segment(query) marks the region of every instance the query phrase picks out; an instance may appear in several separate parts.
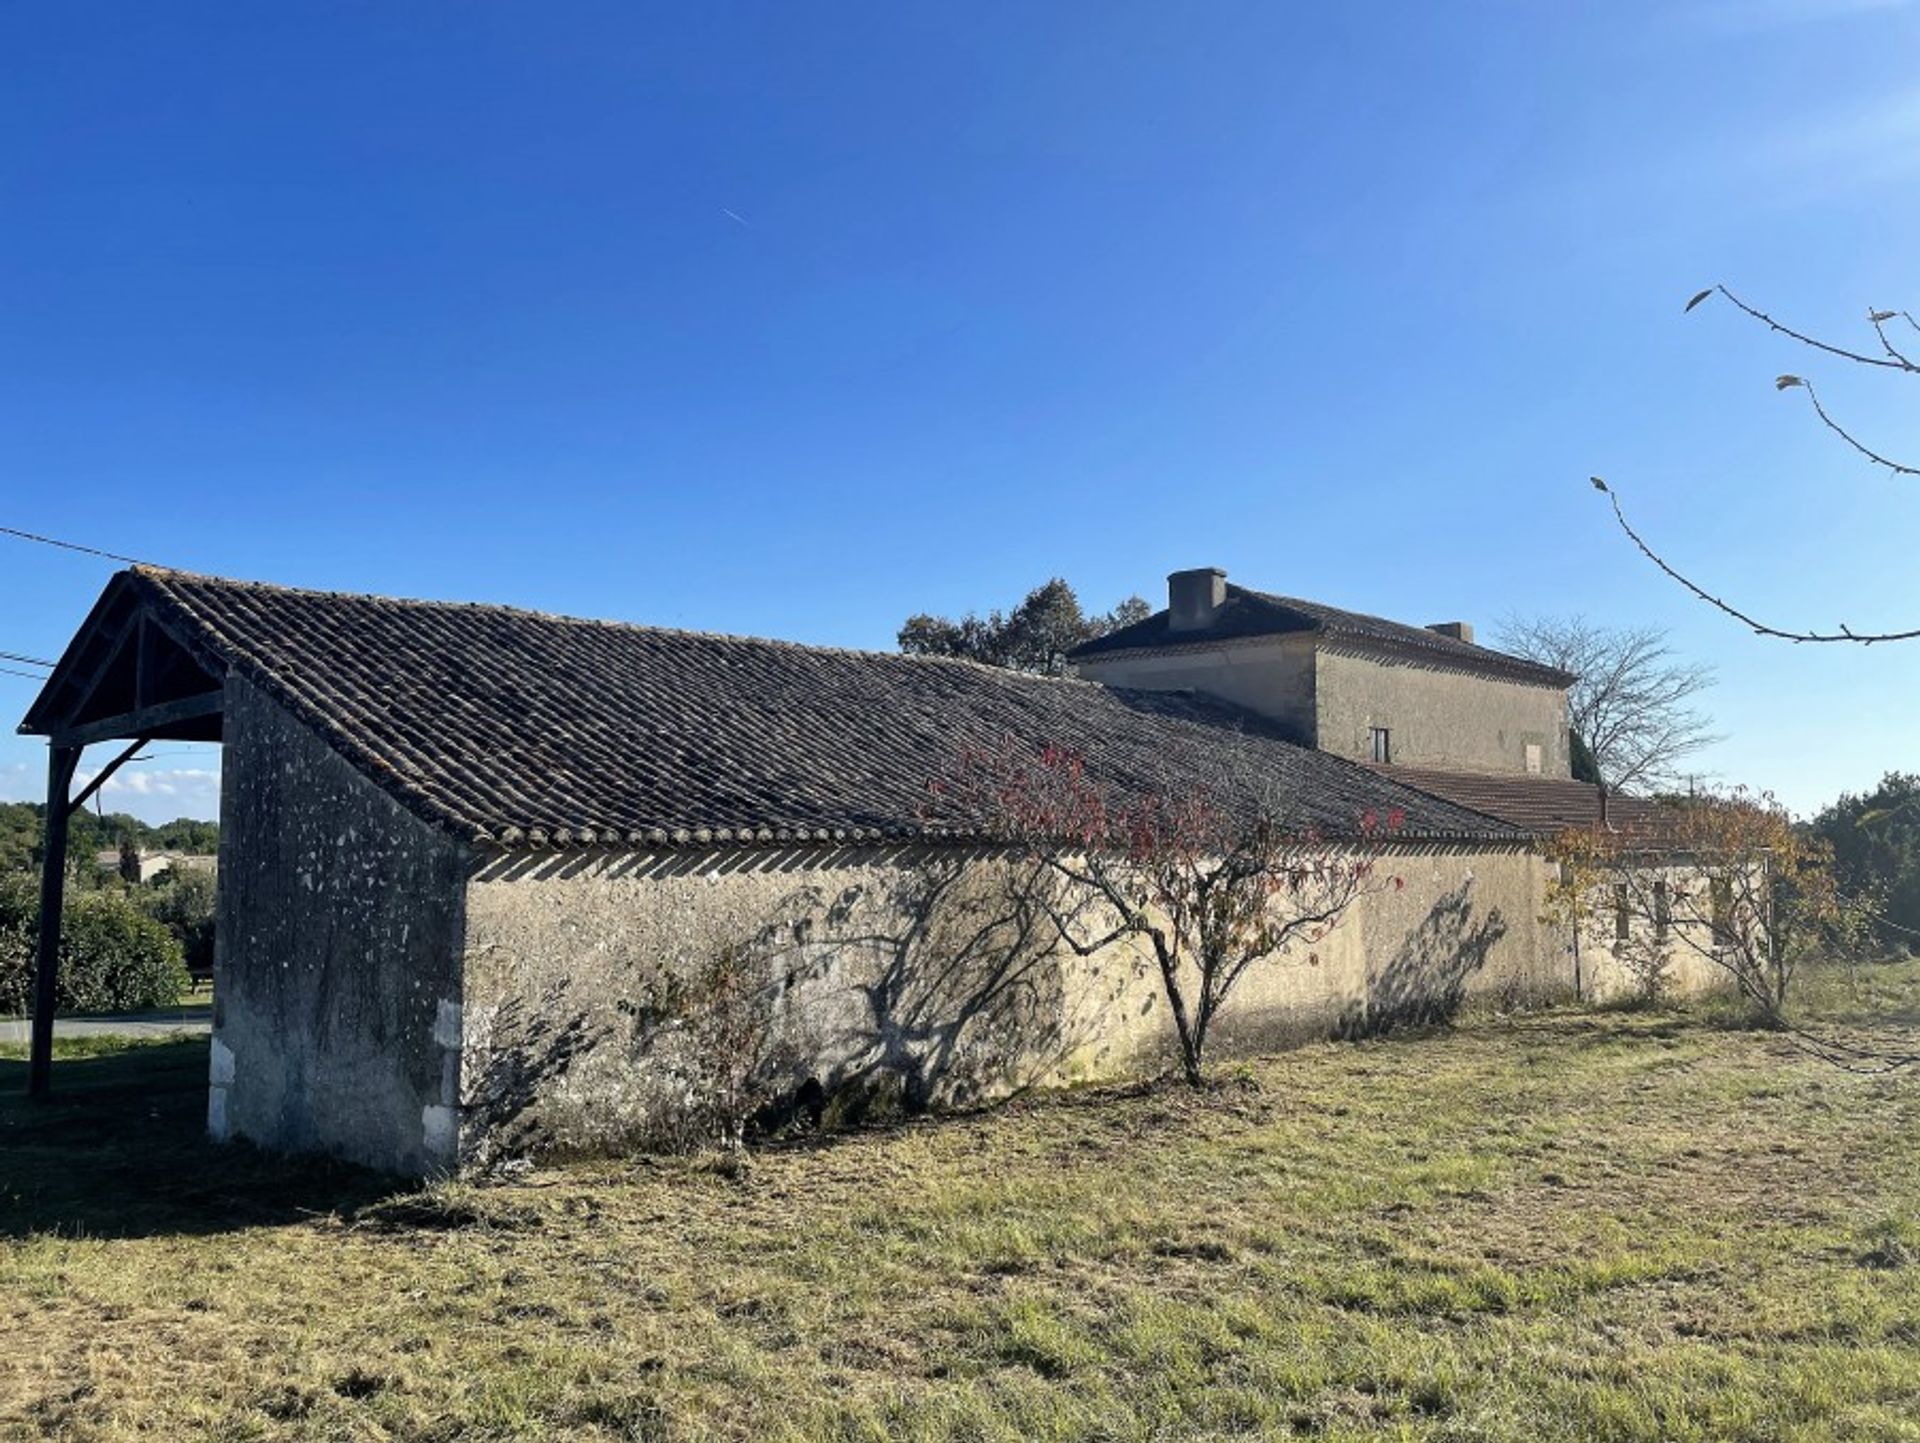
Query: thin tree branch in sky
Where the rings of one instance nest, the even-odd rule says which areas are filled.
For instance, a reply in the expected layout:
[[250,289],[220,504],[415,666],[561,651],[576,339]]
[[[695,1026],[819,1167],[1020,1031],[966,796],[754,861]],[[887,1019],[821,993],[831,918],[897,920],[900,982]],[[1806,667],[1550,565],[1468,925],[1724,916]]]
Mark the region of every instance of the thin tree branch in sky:
[[1898,318],[1904,318],[1919,331],[1920,326],[1916,326],[1911,316],[1904,312],[1874,310],[1869,312],[1868,318],[1888,355],[1910,369],[1919,369],[1914,362],[1896,347],[1886,333],[1885,322]]
[[1825,342],[1787,326],[1742,300],[1723,285],[1716,285],[1690,299],[1686,309],[1691,310],[1709,295],[1719,294],[1744,313],[1775,331],[1814,349],[1869,366],[1913,372],[1920,369],[1913,364],[1895,357],[1878,357],[1854,351]]
[[1895,475],[1920,477],[1920,470],[1893,460],[1868,447],[1842,426],[1826,411],[1810,381],[1795,375],[1781,375],[1776,382],[1777,389],[1801,389],[1806,391],[1813,409],[1822,423],[1849,446],[1872,463],[1886,468]]
[[1774,626],[1759,620],[1706,589],[1666,561],[1628,522],[1616,493],[1601,477],[1590,477],[1592,485],[1607,495],[1620,528],[1647,559],[1666,575],[1698,599],[1745,625],[1759,635],[1796,642],[1832,643],[1847,642],[1864,645],[1920,639],[1920,628],[1902,631],[1858,632],[1842,623],[1836,632],[1798,631]]

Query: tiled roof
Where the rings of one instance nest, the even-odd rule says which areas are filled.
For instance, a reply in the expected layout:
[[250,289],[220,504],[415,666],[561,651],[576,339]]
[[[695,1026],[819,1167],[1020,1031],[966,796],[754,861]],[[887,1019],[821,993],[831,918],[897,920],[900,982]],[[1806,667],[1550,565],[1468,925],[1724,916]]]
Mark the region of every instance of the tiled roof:
[[1254,715],[1181,694],[1125,692],[1078,680],[1026,676],[962,661],[852,651],[561,617],[508,608],[322,593],[138,567],[113,581],[136,589],[209,670],[233,669],[265,690],[417,815],[464,836],[501,842],[643,844],[960,837],[925,823],[929,784],[954,774],[965,751],[1052,743],[1083,755],[1090,774],[1123,794],[1208,788],[1227,805],[1278,787],[1303,827],[1352,835],[1365,811],[1405,813],[1404,839],[1524,842],[1523,835],[1473,812],[1281,739]]
[[[1592,784],[1567,779],[1522,775],[1480,775],[1392,765],[1369,765],[1370,771],[1541,836],[1570,829],[1599,827],[1602,822],[1601,788]],[[1609,830],[1628,838],[1656,841],[1673,831],[1675,812],[1668,804],[1613,792],[1606,795],[1605,822]]]
[[1175,632],[1169,625],[1170,612],[1163,610],[1137,623],[1079,645],[1070,655],[1071,659],[1091,658],[1122,651],[1184,646],[1291,633],[1311,633],[1419,654],[1434,661],[1517,680],[1561,687],[1569,686],[1576,678],[1560,670],[1420,627],[1295,598],[1276,596],[1227,583],[1225,599],[1211,625]]

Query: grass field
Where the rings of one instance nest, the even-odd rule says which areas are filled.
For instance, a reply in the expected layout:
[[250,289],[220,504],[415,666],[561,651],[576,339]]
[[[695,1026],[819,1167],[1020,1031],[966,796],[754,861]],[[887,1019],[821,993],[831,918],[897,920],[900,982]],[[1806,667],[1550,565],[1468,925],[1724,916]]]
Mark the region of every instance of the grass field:
[[[21,1063],[0,1061],[0,1437],[90,1439],[1125,1439],[1279,1437],[1450,1439],[1920,1439],[1920,1078],[1852,1077],[1801,1056],[1778,1037],[1666,1012],[1497,1018],[1426,1038],[1320,1046],[1236,1069],[1204,1096],[1169,1087],[1032,1100],[998,1112],[763,1151],[738,1178],[686,1161],[628,1161],[543,1170],[502,1185],[406,1191],[347,1169],[285,1162],[199,1143],[205,1043],[66,1049],[54,1106],[20,1103]],[[1819,978],[1819,1010],[1830,1022],[1920,1038],[1920,965]]]

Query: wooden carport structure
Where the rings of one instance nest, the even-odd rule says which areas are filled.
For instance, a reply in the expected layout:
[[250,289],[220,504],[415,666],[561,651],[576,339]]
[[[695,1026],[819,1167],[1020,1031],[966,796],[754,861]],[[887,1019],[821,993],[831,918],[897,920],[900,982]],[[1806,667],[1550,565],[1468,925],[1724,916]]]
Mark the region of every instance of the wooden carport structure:
[[[142,747],[159,740],[222,741],[225,666],[189,642],[134,584],[132,572],[115,576],[59,660],[49,680],[19,726],[21,734],[45,736],[49,743],[47,805],[32,1013],[28,1091],[35,1097],[49,1092],[70,818]],[[76,796],[71,786],[86,746],[113,741],[128,742]]]

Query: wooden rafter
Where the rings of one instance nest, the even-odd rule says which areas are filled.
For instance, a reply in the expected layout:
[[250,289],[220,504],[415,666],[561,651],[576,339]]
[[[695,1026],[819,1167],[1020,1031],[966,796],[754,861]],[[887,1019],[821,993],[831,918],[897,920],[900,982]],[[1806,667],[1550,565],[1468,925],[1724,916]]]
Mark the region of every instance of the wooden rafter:
[[84,806],[124,764],[135,759],[135,754],[149,742],[150,738],[143,736],[127,747],[103,768],[87,785],[80,794],[67,803],[67,810],[70,815],[81,810]]
[[224,692],[215,691],[146,707],[52,732],[50,738],[55,745],[78,747],[100,741],[134,737],[152,738],[179,724],[221,714],[224,704]]

